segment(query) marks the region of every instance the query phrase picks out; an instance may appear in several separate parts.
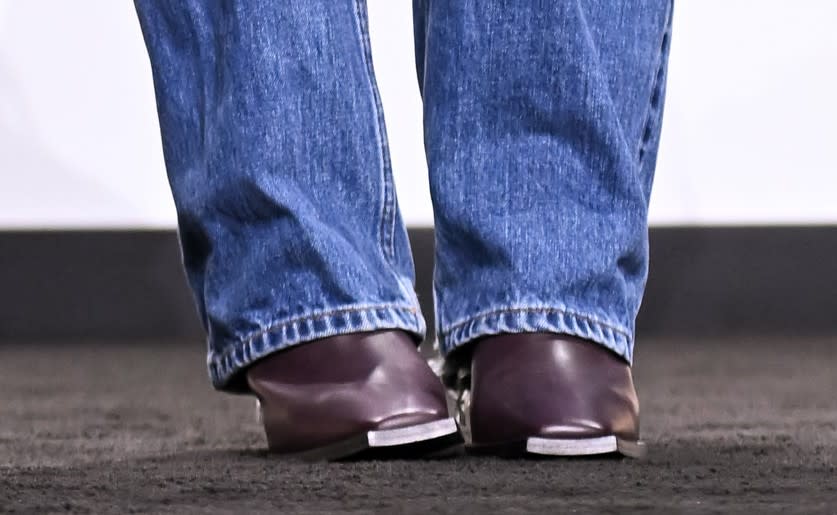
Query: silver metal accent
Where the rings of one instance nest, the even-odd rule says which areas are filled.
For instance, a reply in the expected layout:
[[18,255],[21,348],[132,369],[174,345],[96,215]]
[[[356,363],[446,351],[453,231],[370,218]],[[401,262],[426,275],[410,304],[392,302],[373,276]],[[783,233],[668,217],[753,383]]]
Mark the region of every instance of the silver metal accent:
[[460,431],[466,444],[469,445],[472,443],[472,435],[470,417],[471,393],[469,389],[462,389],[458,391],[458,396],[456,399],[455,415],[456,421],[460,428]]
[[432,357],[426,360],[428,365],[437,377],[441,377],[442,376],[445,364],[444,359],[437,353]]
[[613,435],[595,438],[573,439],[563,439],[532,437],[528,438],[526,442],[526,451],[533,454],[551,455],[560,456],[575,456],[601,454],[617,452],[618,450],[617,438]]
[[644,458],[647,453],[647,448],[644,442],[625,440],[613,435],[603,437],[582,439],[562,439],[531,437],[527,439],[526,446],[527,452],[534,454],[560,456],[578,456],[615,453],[617,452],[632,458]]
[[445,419],[417,425],[394,429],[369,431],[367,435],[369,447],[384,447],[408,444],[433,439],[452,434],[457,433],[457,427],[455,421],[451,418]]

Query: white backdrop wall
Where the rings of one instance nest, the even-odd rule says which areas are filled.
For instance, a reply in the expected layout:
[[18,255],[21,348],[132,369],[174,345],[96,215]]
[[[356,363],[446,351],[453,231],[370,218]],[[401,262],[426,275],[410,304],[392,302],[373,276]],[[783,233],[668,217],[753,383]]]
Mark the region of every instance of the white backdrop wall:
[[[653,224],[734,224],[837,223],[837,33],[837,2],[826,0],[680,0],[676,7],[666,120],[651,213]],[[123,228],[174,227],[174,211],[164,172],[149,65],[131,2],[108,0],[0,0],[0,228]],[[374,57],[389,127],[399,199],[408,225],[430,225],[432,218],[421,140],[420,104],[413,65],[409,0],[369,0]]]

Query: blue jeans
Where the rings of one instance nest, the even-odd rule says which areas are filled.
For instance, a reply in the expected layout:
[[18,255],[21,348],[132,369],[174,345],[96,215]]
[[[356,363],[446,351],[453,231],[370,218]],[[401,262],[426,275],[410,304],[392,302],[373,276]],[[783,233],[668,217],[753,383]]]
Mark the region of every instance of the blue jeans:
[[[426,329],[414,289],[414,270],[407,235],[396,201],[383,113],[372,67],[365,0],[307,0],[298,2],[247,0],[135,0],[151,60],[168,175],[177,210],[184,265],[208,336],[210,376],[216,389],[242,390],[241,373],[254,361],[277,350],[327,336],[380,329],[402,329],[421,341]],[[559,0],[539,3],[502,0],[415,0],[414,15],[418,70],[424,104],[425,140],[435,218],[436,250],[434,296],[439,344],[444,356],[477,338],[498,333],[551,332],[578,336],[607,347],[631,362],[635,323],[648,271],[647,211],[660,132],[672,4],[670,0]]]

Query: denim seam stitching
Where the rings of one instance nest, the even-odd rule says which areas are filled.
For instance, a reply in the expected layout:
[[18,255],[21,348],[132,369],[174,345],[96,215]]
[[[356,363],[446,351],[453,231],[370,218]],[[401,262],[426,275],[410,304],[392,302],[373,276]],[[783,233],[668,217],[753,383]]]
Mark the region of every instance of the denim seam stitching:
[[368,28],[368,15],[362,0],[354,0],[355,25],[362,51],[362,58],[367,72],[367,83],[373,102],[376,120],[375,127],[375,134],[379,150],[383,189],[381,212],[380,216],[379,239],[384,260],[403,294],[417,302],[413,286],[406,283],[396,269],[395,262],[395,245],[394,240],[396,227],[396,198],[392,173],[392,167],[381,98],[376,82],[372,57],[372,51]]
[[447,329],[440,331],[439,336],[447,336],[459,328],[469,324],[477,320],[484,319],[496,315],[500,315],[505,313],[524,312],[555,313],[572,316],[603,327],[630,339],[630,334],[625,330],[591,316],[566,309],[559,308],[537,307],[521,307],[519,308],[509,308],[489,311],[477,314],[450,326]]
[[[381,211],[380,239],[384,256],[389,262],[394,255],[394,232],[395,218],[393,215],[391,173],[387,173],[391,166],[388,155],[388,146],[385,140],[385,126],[382,117],[382,103],[375,84],[374,73],[371,57],[371,44],[368,33],[368,19],[361,4],[362,0],[355,0],[355,13],[357,34],[361,44],[363,61],[366,69],[368,86],[372,97],[375,111],[375,134],[380,156],[380,162],[383,179],[383,195]],[[389,234],[386,227],[391,227]]]
[[664,56],[665,52],[670,40],[672,13],[673,9],[671,3],[669,3],[666,26],[661,39],[656,57],[656,64],[651,91],[646,108],[646,113],[640,140],[637,150],[637,162],[640,166],[643,164],[649,139],[647,135],[655,115],[659,110],[655,108],[653,100],[659,93],[661,86],[661,74],[666,63]]
[[392,309],[403,310],[413,314],[417,313],[416,307],[412,306],[388,304],[375,304],[371,305],[361,305],[337,309],[304,315],[296,317],[276,323],[270,325],[244,338],[239,340],[239,343],[247,344],[268,333],[273,332],[279,329],[299,322],[305,320],[316,320],[340,314],[362,311],[370,311],[384,309]]

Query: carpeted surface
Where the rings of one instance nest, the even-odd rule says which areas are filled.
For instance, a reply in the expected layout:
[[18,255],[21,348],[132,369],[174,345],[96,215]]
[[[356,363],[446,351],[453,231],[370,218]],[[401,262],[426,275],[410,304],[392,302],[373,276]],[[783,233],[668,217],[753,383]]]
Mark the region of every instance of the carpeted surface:
[[644,435],[651,449],[645,461],[601,459],[538,461],[510,461],[465,456],[444,461],[313,464],[286,462],[265,455],[252,399],[216,394],[208,387],[201,344],[135,344],[0,345],[0,512],[160,512],[405,513],[648,512],[837,513],[837,338],[817,341],[741,341],[643,342],[637,352],[635,372],[642,403]]

